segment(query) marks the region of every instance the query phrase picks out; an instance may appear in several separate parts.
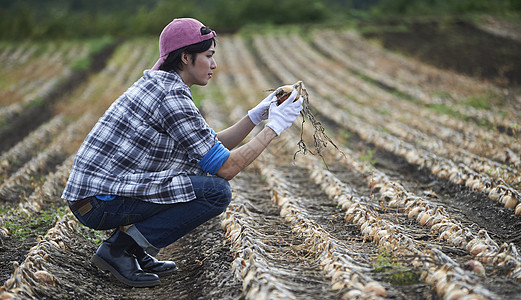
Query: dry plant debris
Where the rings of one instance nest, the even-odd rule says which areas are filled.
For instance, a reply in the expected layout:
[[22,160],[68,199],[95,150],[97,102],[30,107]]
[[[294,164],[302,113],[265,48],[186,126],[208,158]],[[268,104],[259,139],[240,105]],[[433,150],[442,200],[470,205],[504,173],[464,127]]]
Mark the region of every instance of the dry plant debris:
[[[327,147],[328,143],[334,146],[335,149],[344,155],[344,154],[325,132],[325,129],[312,112],[309,100],[309,95],[303,81],[299,81],[294,84],[281,86],[274,91],[279,105],[289,97],[293,90],[297,90],[298,94],[295,101],[299,99],[299,97],[303,97],[303,108],[301,112],[302,118],[302,122],[300,138],[299,142],[297,144],[299,148],[294,155],[294,160],[299,153],[304,155],[307,153],[314,155],[318,155],[322,158],[323,162],[327,165],[323,156],[323,150]],[[304,125],[306,117],[310,121],[314,129],[313,138],[314,142],[314,146],[313,150],[309,149],[304,140]]]

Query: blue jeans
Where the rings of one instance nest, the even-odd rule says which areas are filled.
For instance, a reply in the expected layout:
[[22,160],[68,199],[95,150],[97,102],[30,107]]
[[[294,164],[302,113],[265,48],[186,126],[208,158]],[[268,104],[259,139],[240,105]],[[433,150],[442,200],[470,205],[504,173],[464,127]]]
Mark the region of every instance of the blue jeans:
[[155,255],[162,248],[172,243],[208,220],[222,213],[227,207],[231,200],[231,191],[229,182],[219,177],[201,176],[190,176],[196,199],[192,201],[172,204],[157,204],[120,196],[110,201],[99,200],[93,197],[91,201],[92,209],[82,216],[77,210],[72,212],[81,223],[88,227],[98,230],[106,230],[132,224],[127,233],[133,237],[139,245],[146,249],[151,255]]

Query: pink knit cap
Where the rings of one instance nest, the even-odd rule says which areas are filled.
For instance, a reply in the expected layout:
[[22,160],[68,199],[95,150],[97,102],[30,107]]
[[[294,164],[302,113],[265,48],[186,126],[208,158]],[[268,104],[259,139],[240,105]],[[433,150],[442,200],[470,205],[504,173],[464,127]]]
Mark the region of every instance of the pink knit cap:
[[180,48],[210,39],[216,36],[215,32],[202,24],[200,21],[192,18],[178,18],[169,23],[163,30],[160,36],[159,41],[160,58],[153,67],[152,70],[158,70],[161,65],[169,55],[169,53]]

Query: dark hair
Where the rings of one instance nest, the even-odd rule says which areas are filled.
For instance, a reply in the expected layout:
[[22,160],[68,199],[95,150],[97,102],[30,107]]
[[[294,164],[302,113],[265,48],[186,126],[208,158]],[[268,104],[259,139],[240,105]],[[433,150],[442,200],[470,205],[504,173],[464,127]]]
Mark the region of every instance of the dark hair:
[[216,42],[215,37],[207,40],[186,46],[170,52],[168,56],[162,64],[160,65],[159,70],[170,72],[176,71],[182,71],[181,57],[184,52],[191,55],[192,64],[195,64],[196,55],[203,52],[207,51],[212,45],[216,46]]

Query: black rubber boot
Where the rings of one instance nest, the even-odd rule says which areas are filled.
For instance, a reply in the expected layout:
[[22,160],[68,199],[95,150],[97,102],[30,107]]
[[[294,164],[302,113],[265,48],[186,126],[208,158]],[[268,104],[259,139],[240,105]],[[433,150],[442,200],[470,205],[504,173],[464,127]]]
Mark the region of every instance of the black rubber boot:
[[177,271],[178,267],[176,266],[175,262],[171,261],[160,261],[155,258],[147,253],[143,248],[136,244],[136,245],[129,251],[134,254],[140,266],[145,272],[152,273],[159,275],[166,275],[171,274]]
[[102,270],[111,272],[117,279],[123,283],[133,287],[147,287],[159,285],[160,281],[158,276],[152,273],[148,273],[142,270],[135,256],[128,250],[133,247],[135,243],[131,237],[117,229],[114,235],[102,243],[91,259],[91,263]]

